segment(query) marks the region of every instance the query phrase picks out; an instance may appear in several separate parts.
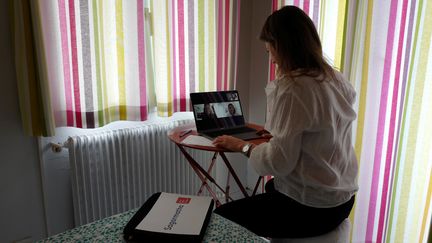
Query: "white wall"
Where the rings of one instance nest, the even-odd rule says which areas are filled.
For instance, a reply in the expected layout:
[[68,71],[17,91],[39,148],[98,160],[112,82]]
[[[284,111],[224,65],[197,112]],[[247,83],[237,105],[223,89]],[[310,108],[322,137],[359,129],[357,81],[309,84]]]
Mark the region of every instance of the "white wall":
[[[271,12],[271,1],[269,0],[264,1],[260,0],[253,0],[251,16],[249,20],[251,25],[250,44],[250,67],[249,78],[250,82],[249,89],[249,96],[254,98],[249,100],[249,121],[259,124],[264,124],[265,120],[266,106],[266,97],[264,89],[268,80],[268,55],[265,49],[264,43],[259,38],[262,27],[267,17]],[[244,4],[247,1],[243,1]]]
[[[249,108],[249,120],[250,122],[263,125],[265,123],[266,103],[266,97],[264,89],[268,80],[268,64],[269,56],[265,50],[264,43],[259,38],[260,31],[267,17],[271,12],[271,1],[253,0],[249,18],[243,18],[243,21],[247,21],[250,25],[249,42],[246,50],[250,53],[247,60],[249,65],[248,92],[249,98],[248,102]],[[257,175],[252,167],[248,164],[247,171],[247,183],[252,190],[256,182]],[[246,0],[241,3],[246,4]]]
[[[243,0],[241,3],[241,18],[239,38],[237,88],[241,97],[243,109],[248,122],[263,125],[265,121],[266,105],[266,97],[264,89],[267,83],[268,78],[268,55],[265,49],[264,44],[259,38],[260,31],[267,17],[271,12],[271,0]],[[247,158],[240,154],[228,154],[228,159],[231,161],[234,168],[238,173],[240,179],[246,183],[249,189],[253,190],[258,177],[253,168],[247,164]],[[233,192],[239,189],[233,185]]]
[[[0,148],[0,242],[8,242],[28,238],[32,241],[47,237],[46,221],[44,214],[39,157],[37,139],[25,135],[22,130],[19,109],[10,31],[10,22],[8,12],[8,0],[0,0],[0,55],[0,71],[2,79],[0,93]],[[267,80],[268,64],[268,58],[262,42],[258,40],[259,31],[265,19],[270,12],[271,0],[243,0],[241,8],[241,27],[239,49],[238,79],[237,88],[240,92],[244,109],[249,121],[263,125],[265,116],[265,97],[264,88]],[[60,218],[64,217],[63,224],[52,219],[51,225],[57,225],[58,229],[54,228],[50,233],[57,232],[61,228],[70,226],[71,213],[69,204],[63,207],[57,207],[53,210],[47,210]],[[241,156],[232,154],[232,161],[237,171],[244,171],[238,175],[242,178],[247,177],[250,186],[254,185],[256,178],[251,171],[250,167],[247,174],[245,168],[246,160]],[[65,164],[56,164],[58,171],[67,174],[56,174],[60,177],[67,176],[68,169]],[[58,188],[59,196],[67,198],[68,192]],[[57,156],[67,156],[63,152]],[[51,163],[55,163],[53,160],[43,164]],[[48,149],[44,145],[44,150]]]
[[14,63],[12,51],[12,46],[10,30],[9,8],[7,0],[0,0],[0,86],[0,179],[0,242],[9,242],[27,238],[32,241],[40,239],[46,236],[46,229],[45,225],[38,153],[37,139],[25,135],[22,128],[19,110]]
[[259,38],[260,31],[267,17],[271,12],[271,0],[245,0],[241,2],[241,18],[238,66],[238,77],[237,88],[240,93],[246,116],[249,122],[260,124],[264,124],[266,107],[266,101],[264,89],[267,83],[268,67],[268,55],[265,50],[264,43]]

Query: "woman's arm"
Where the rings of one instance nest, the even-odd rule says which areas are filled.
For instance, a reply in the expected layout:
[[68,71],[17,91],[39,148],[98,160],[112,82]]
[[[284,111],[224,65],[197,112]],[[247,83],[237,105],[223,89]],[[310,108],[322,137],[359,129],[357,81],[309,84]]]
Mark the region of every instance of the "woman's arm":
[[[223,135],[218,137],[213,140],[213,145],[217,146],[218,147],[222,147],[234,152],[242,152],[243,147],[247,144],[249,143],[245,141],[244,140],[227,135]],[[252,144],[251,143],[251,147],[249,149],[247,156],[249,157],[250,154],[253,149],[256,145]]]
[[[271,131],[273,136],[268,143],[264,143],[257,146],[251,151],[250,158],[250,162],[259,175],[287,175],[294,169],[300,156],[303,132],[310,126],[312,119],[308,107],[298,96],[299,91],[293,89],[278,97],[273,107],[273,112],[271,115]],[[312,98],[306,96],[308,100]]]

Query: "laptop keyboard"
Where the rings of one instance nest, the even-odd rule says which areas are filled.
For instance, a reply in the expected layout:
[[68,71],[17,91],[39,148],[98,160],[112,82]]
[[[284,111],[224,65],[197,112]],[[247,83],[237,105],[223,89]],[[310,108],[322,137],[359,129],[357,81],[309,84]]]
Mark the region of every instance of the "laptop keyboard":
[[252,128],[246,127],[239,127],[241,128],[237,128],[226,130],[221,131],[207,132],[205,134],[211,137],[215,137],[223,135],[240,134],[240,133],[255,132],[256,130]]

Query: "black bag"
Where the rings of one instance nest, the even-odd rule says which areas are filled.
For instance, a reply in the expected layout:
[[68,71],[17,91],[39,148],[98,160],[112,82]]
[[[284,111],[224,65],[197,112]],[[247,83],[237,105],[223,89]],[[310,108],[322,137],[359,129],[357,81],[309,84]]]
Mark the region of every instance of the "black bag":
[[[123,236],[126,241],[131,242],[202,242],[205,232],[209,222],[212,211],[213,211],[214,201],[208,197],[203,197],[166,193],[158,192],[151,196],[132,217],[123,230]],[[171,229],[175,232],[175,227],[190,226],[188,221],[194,221],[194,225],[195,229],[200,229],[196,227],[201,227],[199,233],[195,230],[195,234],[190,234],[186,231],[180,233],[170,233]],[[155,220],[155,215],[159,213],[161,208],[165,210],[161,214],[165,214],[162,220],[159,219]],[[151,230],[144,230],[149,228],[141,226],[144,221],[150,226]],[[157,202],[157,207],[149,214],[154,207]],[[196,214],[197,210],[204,213]],[[172,214],[173,210],[176,213]],[[174,204],[176,208],[173,208]],[[152,228],[158,228],[155,230]]]

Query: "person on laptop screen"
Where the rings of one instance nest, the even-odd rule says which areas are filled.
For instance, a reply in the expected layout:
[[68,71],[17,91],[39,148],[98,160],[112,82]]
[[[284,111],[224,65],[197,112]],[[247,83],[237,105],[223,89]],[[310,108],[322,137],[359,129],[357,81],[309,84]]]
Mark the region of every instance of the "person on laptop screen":
[[242,114],[238,114],[236,109],[233,103],[229,103],[227,106],[227,107],[229,114],[230,118],[231,116],[231,121],[236,125],[238,125],[242,123],[243,121],[242,117],[240,115]]
[[270,140],[259,145],[253,145],[244,140],[227,135],[216,137],[213,141],[214,145],[233,151],[242,152],[249,157],[249,162],[260,175],[273,175],[274,179],[267,182],[265,193],[227,203],[217,208],[214,212],[239,224],[261,236],[275,238],[295,238],[316,236],[332,231],[349,215],[354,203],[355,194],[358,189],[357,178],[358,166],[352,143],[352,122],[357,118],[353,106],[356,91],[345,78],[328,64],[323,57],[321,43],[313,22],[302,10],[294,6],[286,6],[270,15],[263,26],[260,39],[264,41],[273,63],[277,65],[277,79],[268,83],[265,89],[267,97],[267,119],[265,127],[270,134],[264,133]]
[[238,116],[238,113],[237,115],[236,110],[233,104],[231,103],[229,103],[227,107],[228,107],[228,109],[230,116]]
[[227,134],[246,140],[260,138],[260,136],[256,134],[256,130],[247,126],[242,112],[240,98],[237,90],[228,90],[226,91],[220,91],[202,92],[190,93],[191,102],[193,108],[196,128],[199,134],[208,138],[213,139],[220,135]]
[[204,104],[204,110],[202,116],[203,120],[211,119],[214,120],[217,118],[215,112],[214,113],[214,109],[209,103],[205,103],[207,104]]

